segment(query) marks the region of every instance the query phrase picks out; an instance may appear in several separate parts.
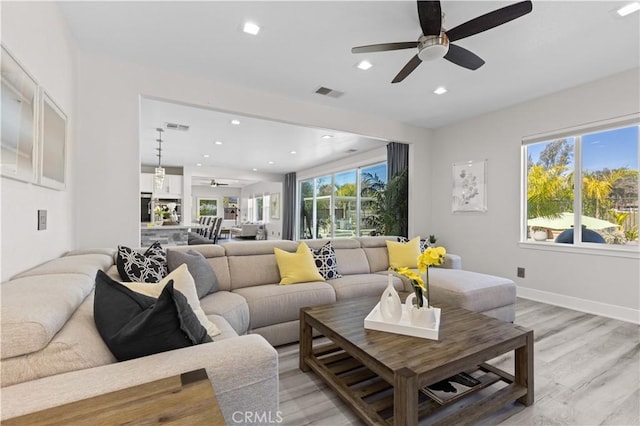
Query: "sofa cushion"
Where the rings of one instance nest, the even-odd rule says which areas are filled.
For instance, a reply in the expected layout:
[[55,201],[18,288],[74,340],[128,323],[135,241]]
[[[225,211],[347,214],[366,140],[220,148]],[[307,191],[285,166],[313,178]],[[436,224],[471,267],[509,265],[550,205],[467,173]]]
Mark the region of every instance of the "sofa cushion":
[[330,284],[323,282],[310,282],[287,286],[273,284],[242,288],[234,291],[246,299],[251,314],[250,319],[250,329],[252,329],[299,319],[300,308],[310,306],[332,303],[336,301],[335,292]]
[[316,267],[314,258],[308,246],[302,241],[295,253],[290,253],[275,247],[274,252],[281,278],[280,283],[284,285],[289,284],[293,284],[305,282],[324,281],[324,279]]
[[100,270],[96,278],[94,309],[94,319],[100,335],[116,358],[121,361],[212,341],[205,328],[201,326],[186,299],[181,293],[173,288],[173,281],[166,285],[157,299],[138,293],[111,279]]
[[43,378],[35,382],[23,383],[2,389],[2,409],[0,413],[3,423],[6,419],[123,389],[199,369],[204,367],[215,389],[216,397],[228,424],[234,424],[238,418],[237,412],[266,413],[264,417],[275,418],[278,407],[278,352],[259,335],[250,335],[176,350],[128,361]]
[[93,316],[94,293],[92,291],[75,311],[61,329],[45,347],[37,351],[27,354],[3,359],[0,364],[3,387],[40,378],[72,371],[91,368],[116,362],[115,358],[102,339],[96,327]]
[[346,249],[342,249],[333,247],[336,255],[337,267],[338,272],[342,275],[359,274],[366,274],[370,272],[370,266],[366,254],[362,248]]
[[60,330],[93,288],[94,279],[82,274],[54,274],[29,276],[5,282],[0,285],[0,290],[2,294],[2,308],[0,312],[0,323],[1,355],[2,359],[26,354],[40,350],[48,344],[56,333]]
[[113,259],[112,255],[96,253],[88,253],[71,256],[67,256],[54,259],[16,275],[11,279],[15,279],[39,275],[62,274],[83,274],[94,280],[97,269],[106,270],[113,264]]
[[477,312],[482,312],[504,306],[515,304],[516,296],[516,288],[514,282],[507,278],[463,270],[436,268],[430,268],[429,274],[430,290],[430,296],[434,305],[445,303]]
[[198,298],[201,298],[210,293],[218,291],[219,286],[217,278],[215,273],[202,254],[194,250],[190,250],[186,253],[173,250],[167,250],[167,263],[169,271],[173,271],[183,264],[187,265],[195,283]]
[[238,294],[227,291],[220,291],[208,295],[200,300],[200,305],[207,316],[212,315],[219,315],[226,319],[236,332],[241,335],[246,334],[249,328],[249,308],[246,299]]
[[315,264],[320,274],[325,280],[329,280],[342,277],[342,275],[338,273],[337,267],[336,254],[331,242],[329,241],[324,245],[317,249],[311,249]]
[[162,280],[167,274],[166,254],[157,241],[142,254],[139,253],[126,246],[118,246],[118,253],[116,263],[118,270],[122,280],[128,282],[147,282],[156,283]]
[[215,325],[218,330],[220,330],[220,334],[216,335],[215,341],[219,341],[239,336],[239,335],[226,319],[219,315],[214,314],[210,315],[207,315],[207,319]]
[[158,283],[122,283],[128,288],[134,291],[154,298],[158,298],[167,284],[173,282],[174,289],[183,294],[186,298],[189,305],[195,314],[202,326],[206,329],[209,336],[213,337],[221,333],[215,324],[208,320],[206,315],[200,305],[195,282],[189,271],[187,264],[182,264],[166,276],[163,280]]
[[[334,289],[336,294],[336,299],[340,300],[360,297],[377,296],[381,296],[388,283],[388,274],[381,274],[364,274],[346,275],[342,277],[328,282]],[[403,291],[403,281],[398,277],[393,275],[393,283],[395,288],[399,291]]]
[[397,268],[404,267],[413,268],[417,267],[417,259],[420,254],[420,237],[416,237],[405,243],[390,241],[386,241],[388,251],[390,268]]

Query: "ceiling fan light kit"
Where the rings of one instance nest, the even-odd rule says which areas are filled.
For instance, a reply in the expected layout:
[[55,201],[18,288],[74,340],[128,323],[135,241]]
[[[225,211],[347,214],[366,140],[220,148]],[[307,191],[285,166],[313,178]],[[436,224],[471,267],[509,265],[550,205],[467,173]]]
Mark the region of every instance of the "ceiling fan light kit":
[[403,81],[410,74],[424,61],[431,61],[443,58],[457,65],[470,70],[476,70],[486,63],[479,56],[464,48],[450,43],[485,31],[504,24],[532,12],[532,1],[524,1],[506,6],[475,18],[446,31],[443,26],[444,17],[441,8],[440,1],[417,1],[418,15],[422,33],[417,42],[399,42],[360,46],[352,48],[352,53],[366,53],[417,48],[418,51],[400,71],[391,82],[396,83]]
[[419,50],[418,56],[421,61],[430,61],[443,58],[449,52],[449,39],[444,31],[436,36],[431,35],[429,36],[420,36],[418,48]]

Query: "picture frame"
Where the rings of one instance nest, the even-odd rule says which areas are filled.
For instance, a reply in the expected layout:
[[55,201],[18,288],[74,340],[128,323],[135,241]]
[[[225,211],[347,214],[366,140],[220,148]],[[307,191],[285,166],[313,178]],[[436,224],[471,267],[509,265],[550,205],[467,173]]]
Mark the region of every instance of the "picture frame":
[[453,180],[452,191],[452,213],[465,212],[487,212],[487,181],[486,177],[487,169],[487,160],[480,160],[478,161],[467,161],[454,163],[452,167],[452,176]]
[[1,157],[0,168],[0,174],[13,179],[30,183],[37,183],[38,151],[38,118],[40,94],[37,82],[8,50],[3,44],[1,47],[0,60],[2,104],[0,142]]
[[270,211],[271,219],[280,219],[280,193],[274,193],[270,194]]
[[197,200],[196,221],[202,216],[217,216],[218,214],[217,203],[218,205],[218,200],[214,198],[198,197]]
[[225,196],[223,198],[224,220],[233,220],[237,222],[237,220],[240,211],[238,201],[238,196]]
[[41,101],[39,151],[38,180],[38,184],[52,189],[61,190],[66,189],[66,185],[67,127],[67,116],[46,91],[42,91]]

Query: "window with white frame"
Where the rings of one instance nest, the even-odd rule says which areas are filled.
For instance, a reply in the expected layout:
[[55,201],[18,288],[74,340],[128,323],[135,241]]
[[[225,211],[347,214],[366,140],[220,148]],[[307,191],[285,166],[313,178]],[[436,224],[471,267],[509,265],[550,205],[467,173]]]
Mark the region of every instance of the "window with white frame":
[[[544,136],[525,138],[522,145],[523,161],[523,210],[522,241],[572,244],[585,247],[613,248],[638,251],[639,205],[639,134],[638,117],[605,122]],[[581,232],[573,231],[581,228]]]

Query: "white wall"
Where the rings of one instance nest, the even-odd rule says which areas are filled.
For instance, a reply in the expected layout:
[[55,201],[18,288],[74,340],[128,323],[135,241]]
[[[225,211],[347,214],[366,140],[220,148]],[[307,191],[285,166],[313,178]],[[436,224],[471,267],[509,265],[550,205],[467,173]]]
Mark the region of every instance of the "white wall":
[[78,102],[76,158],[75,178],[78,186],[77,219],[77,247],[128,245],[139,245],[139,224],[137,211],[139,194],[137,184],[140,164],[139,145],[139,95],[145,95],[200,106],[294,123],[349,132],[396,141],[424,143],[430,135],[429,131],[378,117],[359,114],[319,105],[294,101],[279,96],[163,71],[81,51],[78,56]]
[[[282,239],[282,233],[283,197],[282,190],[283,186],[282,182],[261,182],[242,188],[241,203],[241,218],[244,223],[247,213],[247,199],[262,196],[269,196],[274,193],[280,193],[280,212],[279,219],[273,219],[270,217],[264,217],[265,228],[267,231],[267,239]],[[266,206],[267,201],[265,197],[264,201]],[[246,220],[252,221],[247,218]]]
[[[72,248],[74,231],[73,199],[75,190],[74,157],[67,156],[67,191],[57,191],[0,177],[1,206],[0,210],[1,232],[0,270],[1,279],[5,280],[20,271],[36,265],[59,255]],[[27,2],[2,2],[1,40],[3,44],[51,96],[67,115],[69,128],[68,145],[69,150],[74,150],[75,98],[74,81],[75,73],[74,64],[76,52],[56,5],[48,2],[31,3]],[[37,231],[37,209],[45,209],[48,213],[47,230]]]
[[[429,163],[431,180],[440,184],[431,186],[432,196],[431,219],[428,232],[437,234],[449,251],[463,255],[463,268],[512,278],[520,288],[519,293],[529,297],[637,321],[640,302],[640,263],[638,259],[527,249],[519,246],[520,216],[520,168],[521,140],[525,136],[639,112],[639,70],[635,69],[581,86],[436,130]],[[451,214],[452,162],[488,159],[488,213]],[[526,267],[526,278],[516,278],[517,266]]]

